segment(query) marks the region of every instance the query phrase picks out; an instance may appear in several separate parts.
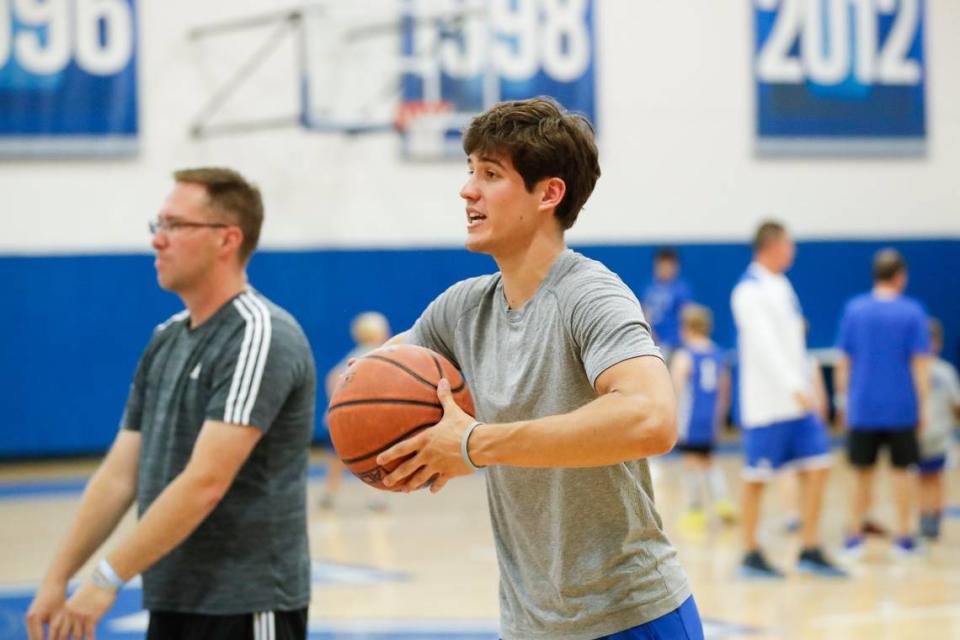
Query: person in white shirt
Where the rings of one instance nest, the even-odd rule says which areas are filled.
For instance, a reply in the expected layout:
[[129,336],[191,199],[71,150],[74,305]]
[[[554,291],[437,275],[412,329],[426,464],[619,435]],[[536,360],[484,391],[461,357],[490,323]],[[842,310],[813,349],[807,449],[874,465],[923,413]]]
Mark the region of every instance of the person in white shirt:
[[794,242],[782,224],[769,220],[758,228],[753,241],[754,259],[732,292],[731,303],[738,334],[740,420],[743,433],[745,457],[742,516],[745,553],[740,574],[752,577],[783,577],[782,573],[767,562],[760,549],[756,535],[762,496],[767,482],[784,468],[797,468],[801,495],[802,548],[797,568],[802,572],[831,577],[842,577],[847,575],[825,557],[819,545],[819,520],[825,484],[831,462],[827,429],[815,412],[814,392],[809,375],[804,323],[798,297],[784,273],[792,266],[796,250]]

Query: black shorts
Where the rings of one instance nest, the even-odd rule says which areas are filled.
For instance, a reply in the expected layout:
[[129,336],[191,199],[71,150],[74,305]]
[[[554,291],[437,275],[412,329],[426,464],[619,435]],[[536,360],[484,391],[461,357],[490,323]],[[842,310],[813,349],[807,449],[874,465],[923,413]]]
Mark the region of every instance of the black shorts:
[[679,442],[674,446],[675,450],[685,454],[693,454],[703,456],[708,456],[712,454],[714,447],[713,443],[685,443]]
[[213,615],[157,611],[150,611],[149,625],[146,636],[147,640],[305,640],[307,636],[307,608],[297,610],[230,615]]
[[897,468],[906,468],[919,463],[919,449],[915,428],[911,427],[906,429],[889,430],[853,429],[849,432],[848,443],[848,458],[851,464],[856,467],[873,467],[876,463],[880,447],[889,447],[892,465]]

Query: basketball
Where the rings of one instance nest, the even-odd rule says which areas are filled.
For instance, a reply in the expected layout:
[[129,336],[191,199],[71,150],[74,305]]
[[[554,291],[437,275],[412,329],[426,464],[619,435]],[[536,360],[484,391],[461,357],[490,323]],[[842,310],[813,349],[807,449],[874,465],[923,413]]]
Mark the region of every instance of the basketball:
[[455,402],[468,414],[474,415],[475,411],[472,397],[459,370],[443,356],[429,349],[412,345],[394,345],[375,350],[356,360],[339,380],[330,399],[328,410],[329,433],[337,455],[348,469],[369,485],[381,489],[387,489],[382,483],[383,477],[397,467],[401,461],[395,461],[382,468],[376,461],[376,456],[399,442],[439,422],[444,413],[436,391],[440,378],[448,379]]

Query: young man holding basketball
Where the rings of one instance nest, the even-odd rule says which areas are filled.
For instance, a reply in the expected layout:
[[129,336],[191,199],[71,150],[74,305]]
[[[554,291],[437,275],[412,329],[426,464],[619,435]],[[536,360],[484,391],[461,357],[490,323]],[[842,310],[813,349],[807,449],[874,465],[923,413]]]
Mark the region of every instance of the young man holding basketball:
[[442,380],[437,392],[445,409],[443,421],[381,454],[379,464],[416,453],[386,478],[392,487],[412,491],[429,483],[436,493],[451,479],[487,466],[488,495],[500,569],[501,635],[506,639],[591,640],[597,638],[702,638],[702,627],[687,580],[655,509],[647,457],[669,452],[675,442],[675,402],[671,380],[635,296],[617,276],[600,264],[566,248],[564,238],[601,174],[591,126],[583,117],[565,112],[549,99],[500,103],[474,119],[463,137],[470,175],[460,194],[466,202],[467,249],[493,256],[500,272],[459,282],[438,297],[401,339],[438,351],[463,370],[477,405],[477,419],[464,413],[451,398],[448,382]]
[[[53,639],[93,638],[98,620],[110,609],[123,583],[142,573],[144,606],[151,614],[146,638],[160,640],[305,639],[310,586],[306,512],[306,474],[315,407],[316,379],[310,346],[295,319],[248,286],[245,267],[259,237],[264,211],[259,191],[231,169],[203,168],[175,172],[175,185],[151,227],[158,283],[181,298],[186,308],[157,327],[139,363],[118,434],[107,456],[87,485],[76,516],[26,616],[30,640],[42,640],[46,624]],[[66,600],[67,581],[98,551],[136,498],[140,522],[102,557],[90,579]]]

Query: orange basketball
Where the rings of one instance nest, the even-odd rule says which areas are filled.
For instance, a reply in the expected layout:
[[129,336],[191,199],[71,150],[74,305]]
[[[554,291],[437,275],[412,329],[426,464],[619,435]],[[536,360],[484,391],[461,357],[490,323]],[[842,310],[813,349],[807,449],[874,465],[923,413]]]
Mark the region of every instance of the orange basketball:
[[444,412],[436,391],[440,378],[446,378],[450,384],[454,399],[460,407],[470,415],[475,413],[473,400],[459,370],[440,354],[422,347],[411,345],[395,345],[377,349],[361,357],[348,368],[337,384],[330,399],[327,418],[331,438],[337,454],[346,467],[366,483],[380,489],[385,489],[381,479],[399,465],[400,460],[382,467],[376,463],[376,456],[397,443],[439,422]]

